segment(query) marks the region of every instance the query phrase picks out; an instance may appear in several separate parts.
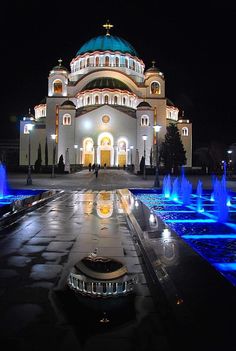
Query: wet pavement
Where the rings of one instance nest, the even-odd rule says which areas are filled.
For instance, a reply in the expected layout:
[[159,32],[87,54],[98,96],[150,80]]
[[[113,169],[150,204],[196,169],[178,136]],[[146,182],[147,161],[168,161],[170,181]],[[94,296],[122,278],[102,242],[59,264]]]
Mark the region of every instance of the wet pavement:
[[[85,170],[75,174],[50,176],[33,174],[33,189],[64,189],[59,197],[28,213],[0,231],[0,340],[5,349],[12,347],[17,350],[38,350],[47,349],[64,351],[72,347],[77,350],[103,350],[108,347],[114,350],[176,350],[218,350],[230,348],[235,327],[234,319],[235,311],[235,288],[219,277],[213,269],[172,232],[169,248],[164,248],[161,234],[164,227],[160,222],[158,230],[151,228],[148,219],[149,213],[144,206],[135,209],[125,188],[148,188],[153,186],[154,176],[148,176],[146,180],[122,170],[100,170],[97,179],[94,174]],[[67,277],[74,264],[97,247],[99,255],[107,255],[121,260],[127,267],[129,272],[138,275],[138,283],[133,297],[126,300],[116,300],[115,304],[100,303],[99,307],[93,300],[77,298],[67,287]],[[24,174],[9,174],[9,186],[16,188],[28,188]],[[192,177],[192,182],[196,185],[199,178],[203,180],[203,186],[211,188],[211,177]],[[174,246],[175,256],[163,256],[163,250],[172,251]],[[235,182],[227,182],[232,191],[235,187]],[[108,319],[109,323],[104,323],[104,315]]]
[[[133,239],[122,204],[116,192],[92,191],[67,191],[57,198],[40,208],[28,213],[0,232],[0,293],[1,297],[0,310],[1,315],[0,322],[1,345],[7,349],[11,347],[18,350],[40,350],[44,349],[59,350],[66,350],[71,347],[77,350],[100,350],[110,347],[112,342],[112,350],[141,350],[154,349],[156,344],[160,345],[160,350],[168,350],[168,336],[163,324],[156,310],[144,273],[144,267],[141,255]],[[126,300],[118,299],[115,305],[119,305],[119,314],[108,304],[103,304],[100,310],[93,301],[75,299],[74,295],[67,288],[67,277],[74,264],[83,257],[92,251],[98,247],[98,255],[105,255],[119,259],[127,267],[129,272],[137,275],[138,281],[133,299]],[[105,312],[109,322],[104,327],[101,321]]]

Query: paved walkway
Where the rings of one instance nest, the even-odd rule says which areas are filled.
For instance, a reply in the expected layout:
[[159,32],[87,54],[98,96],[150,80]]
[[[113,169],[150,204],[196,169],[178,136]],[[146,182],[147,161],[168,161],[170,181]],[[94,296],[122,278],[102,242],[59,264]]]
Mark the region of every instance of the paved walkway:
[[[115,191],[105,192],[101,191],[67,192],[48,204],[29,213],[6,229],[0,232],[0,292],[1,296],[0,311],[0,343],[4,350],[12,348],[16,350],[67,350],[71,348],[75,350],[98,350],[110,349],[112,344],[112,350],[154,350],[158,344],[160,350],[168,350],[168,336],[164,325],[156,311],[153,300],[146,281],[142,259],[133,240],[121,202]],[[102,305],[110,322],[106,325],[102,324],[103,310],[92,307],[93,301],[89,302],[87,306],[75,298],[73,292],[66,290],[66,281],[69,273],[75,263],[98,247],[98,255],[107,255],[121,260],[127,267],[129,272],[137,274],[138,283],[135,289],[135,298],[127,305],[121,304],[119,313],[114,313],[110,310],[108,305]],[[110,216],[103,215],[105,205],[105,210],[109,212]]]
[[[224,333],[228,332],[227,348],[235,326],[230,309],[230,303],[235,304],[231,288],[214,278],[214,273],[209,273],[205,263],[199,262],[199,258],[176,238],[175,242],[178,248],[178,261],[168,268],[168,276],[158,263],[160,253],[162,242],[147,229],[147,218],[143,219],[144,211],[136,213],[136,219],[132,221],[132,213],[128,215],[129,210],[123,204],[116,189],[137,188],[149,188],[153,186],[154,176],[149,176],[145,179],[121,170],[100,170],[98,178],[86,169],[75,174],[59,175],[52,179],[49,175],[32,175],[33,182],[32,189],[64,189],[63,195],[32,212],[28,213],[15,223],[0,232],[0,340],[5,349],[12,347],[18,350],[30,350],[54,349],[63,351],[72,348],[78,350],[102,350],[107,349],[132,351],[159,350],[173,350],[177,348],[194,350],[195,345],[200,345],[208,327],[207,322],[203,323],[204,333],[201,329],[202,318],[207,321],[204,311],[210,310],[213,316],[217,316],[217,309],[221,313],[217,319],[217,335],[221,335],[219,324],[224,323]],[[121,305],[116,312],[104,305],[99,309],[94,308],[93,303],[85,305],[75,298],[72,292],[66,289],[66,279],[75,262],[98,247],[98,254],[119,258],[128,268],[129,272],[137,274],[139,279],[134,300],[127,306]],[[198,328],[194,329],[191,317],[184,315],[184,322],[176,327],[160,290],[162,284],[178,309],[185,313],[181,299],[183,295],[187,297],[192,309],[197,313]],[[13,188],[28,188],[25,174],[8,174],[9,185]],[[211,177],[188,177],[195,188],[199,179],[203,181],[203,188],[211,188]],[[151,275],[147,261],[152,262],[160,283]],[[110,321],[105,325],[100,322],[105,310]],[[236,181],[227,181],[228,189],[236,190]],[[211,351],[211,340],[214,345],[212,351],[217,349],[217,342],[209,339],[207,350]],[[213,295],[211,309],[207,309],[207,298],[210,302]],[[101,215],[110,211],[111,216],[105,218]],[[138,245],[137,236],[144,241]],[[100,211],[105,203],[106,211]],[[194,342],[195,332],[198,343]]]

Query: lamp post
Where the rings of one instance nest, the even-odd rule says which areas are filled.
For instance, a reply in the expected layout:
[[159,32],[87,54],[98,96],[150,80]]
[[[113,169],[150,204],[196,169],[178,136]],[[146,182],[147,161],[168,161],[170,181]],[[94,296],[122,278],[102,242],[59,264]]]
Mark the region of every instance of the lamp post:
[[158,160],[158,132],[160,131],[161,127],[160,125],[154,125],[153,127],[155,131],[156,135],[156,169],[155,176],[154,187],[159,188],[160,186],[159,174],[158,165],[159,167]]
[[82,156],[83,148],[81,146],[80,151],[80,163],[82,166]]
[[27,125],[28,132],[29,136],[28,151],[28,168],[27,181],[27,185],[32,185],[31,168],[31,132],[34,126],[34,124],[30,123],[28,124]]
[[131,162],[131,170],[133,170],[132,165],[132,155],[133,151],[133,147],[131,144],[130,148],[130,152]]
[[55,176],[54,167],[55,169],[55,142],[57,135],[55,134],[51,134],[51,137],[53,141],[53,155],[52,159],[53,157],[52,167],[52,171],[51,178],[54,178]]
[[229,150],[227,151],[229,159],[228,164],[229,175],[231,175],[232,167],[232,160],[231,156],[232,154],[232,150]]
[[78,145],[76,144],[74,145],[75,153],[75,170],[76,172],[76,167],[77,153]]
[[144,166],[143,175],[143,179],[146,179],[146,145],[147,135],[143,135],[142,137],[144,142]]

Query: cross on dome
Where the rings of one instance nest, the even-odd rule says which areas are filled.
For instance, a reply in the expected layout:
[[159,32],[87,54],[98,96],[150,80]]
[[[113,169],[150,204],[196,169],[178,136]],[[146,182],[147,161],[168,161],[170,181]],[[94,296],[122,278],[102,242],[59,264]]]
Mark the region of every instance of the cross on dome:
[[109,34],[110,29],[114,27],[114,25],[110,24],[109,20],[106,20],[108,21],[104,24],[103,25],[103,26],[106,30],[107,31],[106,34],[108,36],[110,36],[110,32]]
[[156,61],[154,60],[152,60],[152,68],[155,68]]
[[62,62],[62,59],[58,59],[59,66],[61,66]]

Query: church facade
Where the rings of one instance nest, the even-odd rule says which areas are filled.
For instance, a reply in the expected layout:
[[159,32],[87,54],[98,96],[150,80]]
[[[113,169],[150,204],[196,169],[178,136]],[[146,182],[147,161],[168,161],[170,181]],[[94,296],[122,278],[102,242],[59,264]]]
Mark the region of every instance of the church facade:
[[[160,144],[163,140],[169,123],[175,123],[178,127],[186,153],[187,162],[185,166],[192,167],[192,125],[188,120],[179,118],[179,109],[170,102],[165,94],[165,81],[164,74],[153,63],[152,67],[146,70],[144,63],[132,45],[122,38],[110,34],[111,24],[105,24],[106,34],[91,39],[80,48],[71,62],[69,70],[62,65],[62,60],[50,71],[48,79],[48,96],[34,108],[34,114],[29,113],[20,123],[20,165],[29,165],[29,159],[32,165],[37,161],[39,145],[42,153],[42,164],[52,165],[58,163],[59,157],[63,156],[64,162],[70,165],[82,164],[86,166],[95,163],[109,167],[114,167],[132,164],[138,165],[142,156],[145,156],[145,163],[149,166],[151,158],[155,159],[156,142]],[[154,132],[156,124],[161,127],[159,133]],[[46,159],[45,146],[48,154],[48,161]],[[30,123],[34,126],[30,132]]]

